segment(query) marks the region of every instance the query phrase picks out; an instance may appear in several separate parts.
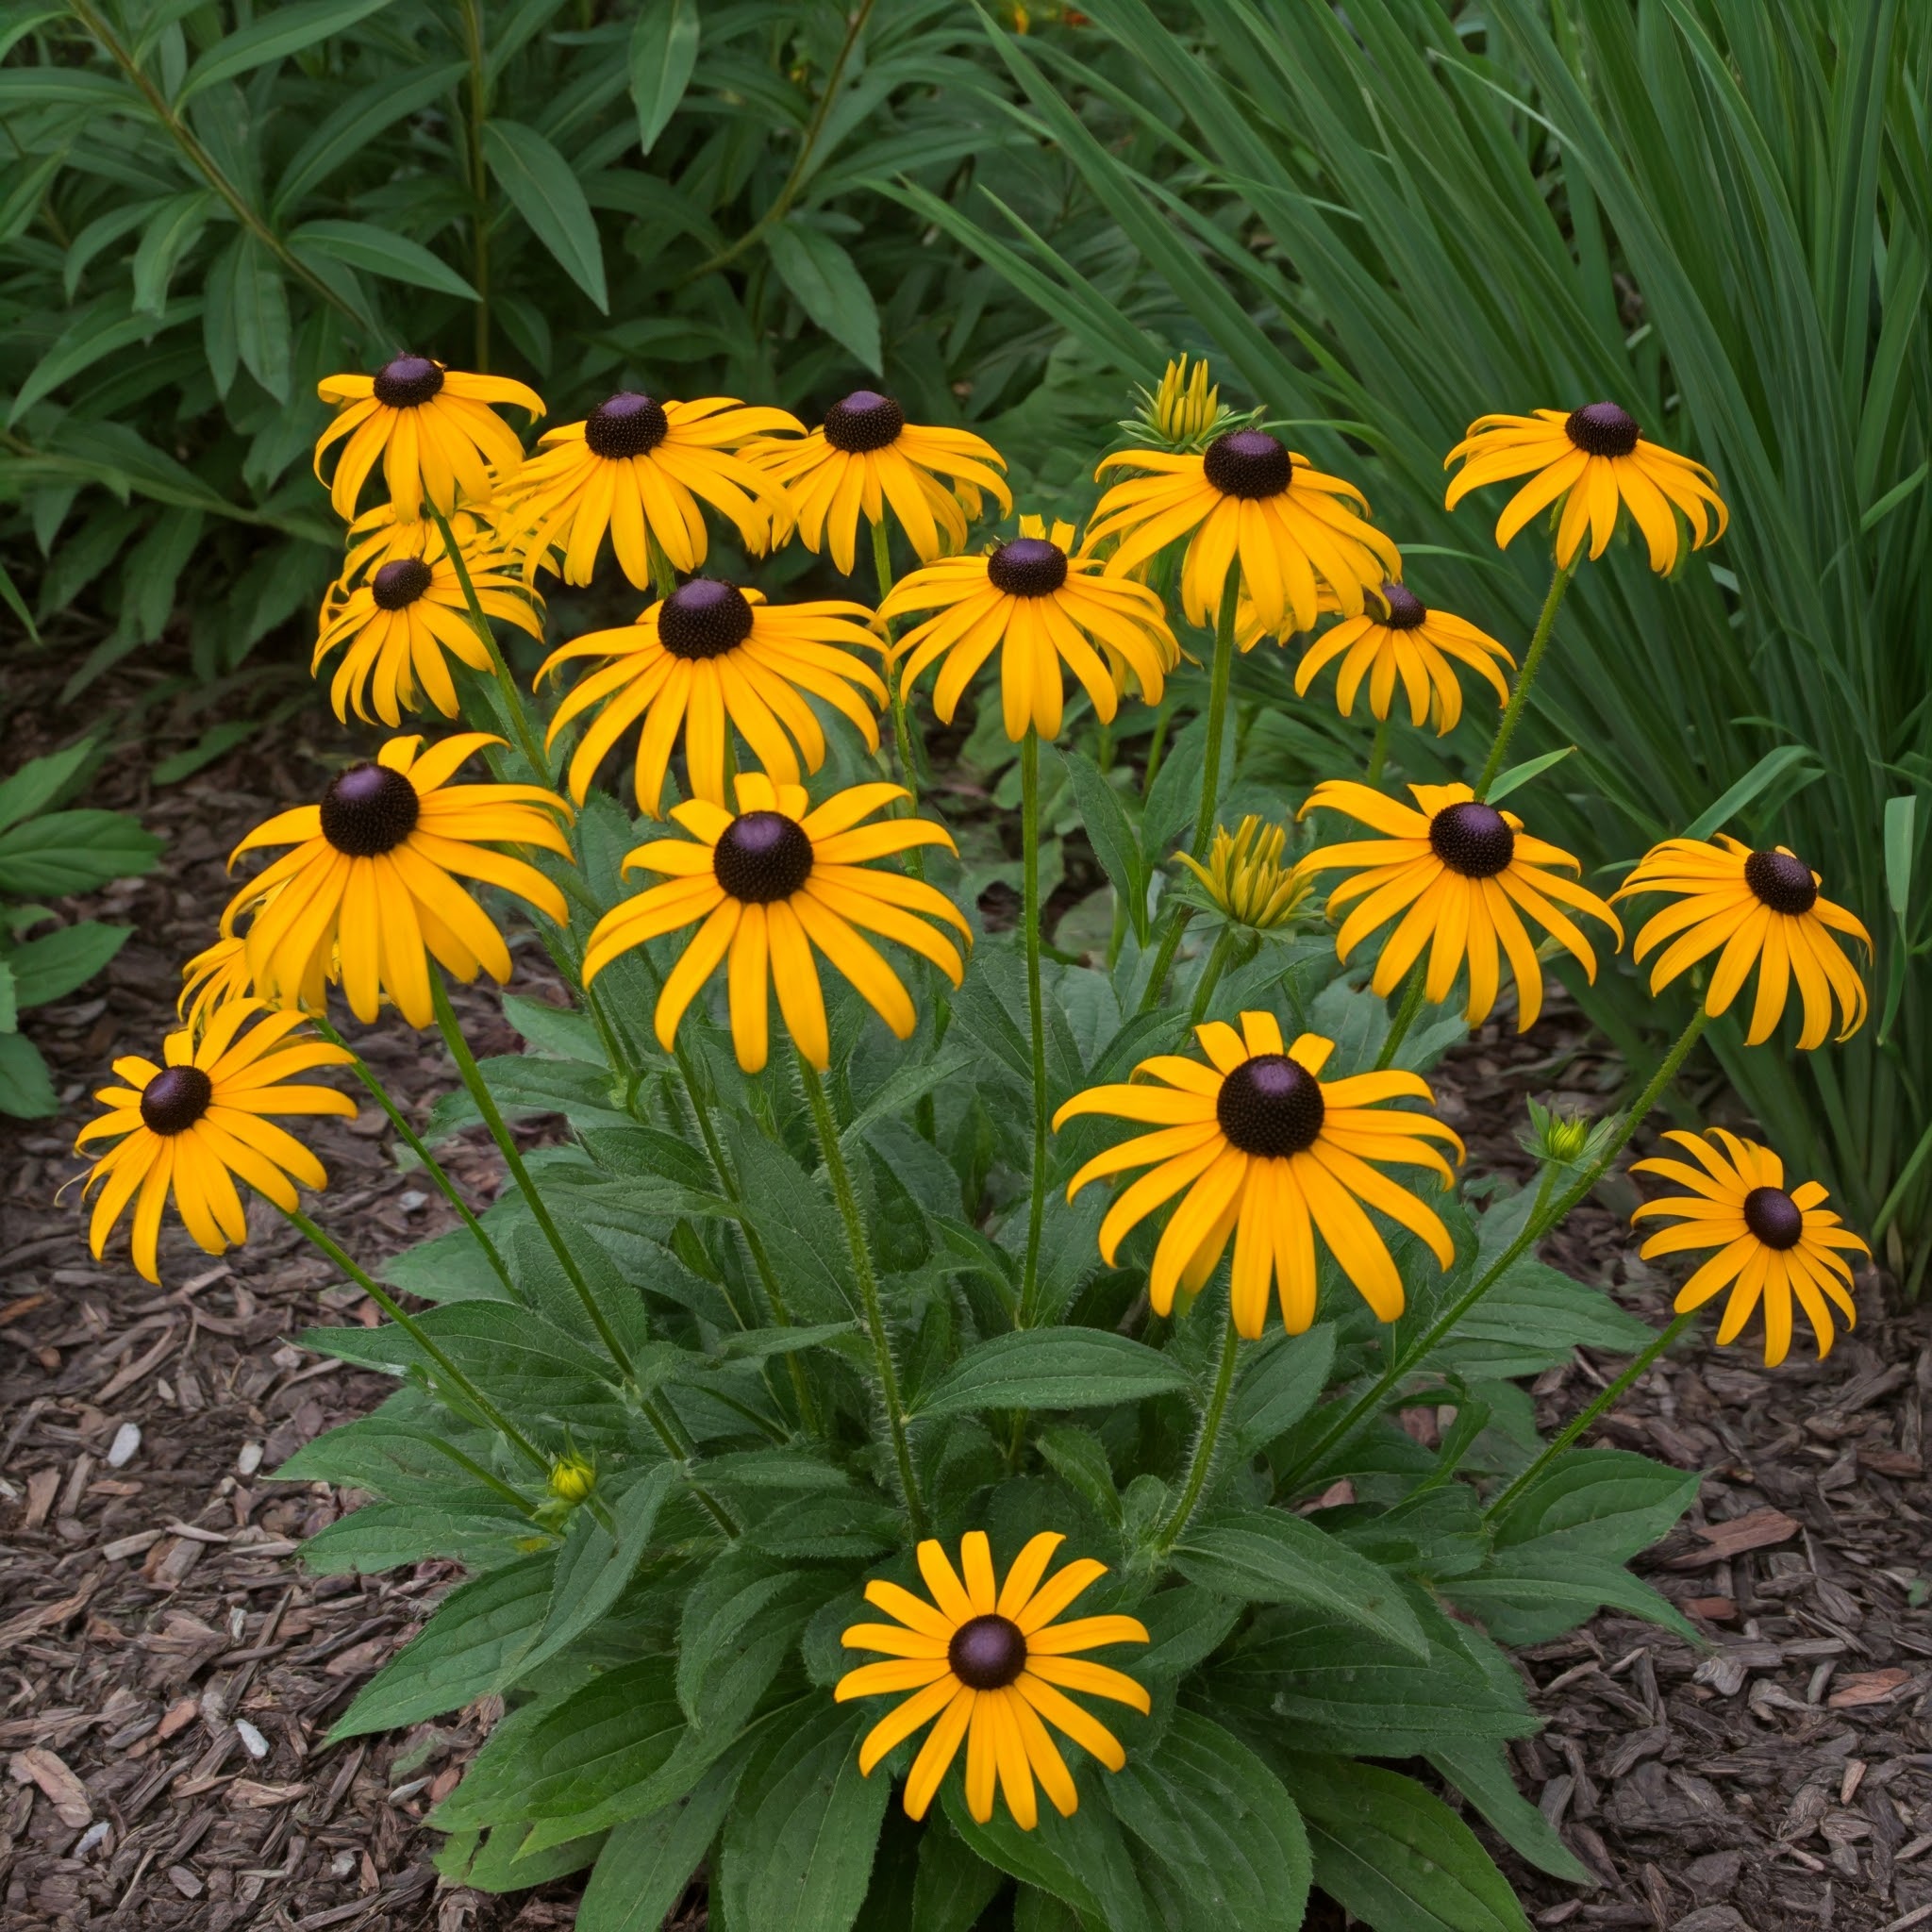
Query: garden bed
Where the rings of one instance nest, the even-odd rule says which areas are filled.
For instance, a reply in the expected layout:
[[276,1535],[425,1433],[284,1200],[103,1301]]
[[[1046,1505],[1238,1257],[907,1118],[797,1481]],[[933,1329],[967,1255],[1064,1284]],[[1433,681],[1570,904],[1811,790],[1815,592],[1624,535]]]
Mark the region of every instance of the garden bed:
[[[486,1928],[569,1924],[572,1885],[506,1901],[438,1889],[425,1814],[456,1783],[493,1713],[488,1709],[321,1752],[326,1725],[460,1574],[444,1561],[369,1579],[306,1577],[295,1546],[341,1510],[339,1493],[264,1479],[294,1447],[379,1400],[383,1379],[295,1351],[286,1339],[308,1324],[374,1320],[375,1311],[269,1214],[245,1248],[216,1264],[170,1229],[157,1291],[117,1257],[92,1261],[76,1200],[51,1196],[78,1169],[68,1119],[0,1126],[8,1191],[0,1250],[0,1462],[12,1491],[0,1515],[0,1896],[8,1926]],[[1818,1369],[1794,1359],[1774,1379],[1700,1340],[1652,1374],[1603,1425],[1598,1440],[1710,1473],[1687,1525],[1638,1565],[1709,1633],[1708,1652],[1615,1615],[1523,1656],[1547,1730],[1513,1750],[1520,1780],[1605,1884],[1584,1894],[1501,1857],[1538,1924],[1670,1926],[1684,1932],[1932,1925],[1932,1626],[1916,1607],[1932,1553],[1922,1493],[1924,1405],[1932,1395],[1932,1324],[1923,1309],[1888,1319],[1868,1275],[1858,1329]],[[178,961],[206,941],[227,889],[223,864],[231,831],[315,789],[316,759],[340,748],[333,725],[311,712],[150,799],[142,779],[156,744],[109,771],[98,802],[133,808],[171,841],[159,868],[90,908],[137,928],[106,977],[33,1024],[70,1106],[100,1081],[114,1052],[150,1049],[169,1024]],[[1620,1076],[1560,1002],[1523,1041],[1491,1024],[1441,1071],[1442,1111],[1470,1140],[1475,1168],[1526,1174],[1513,1141],[1529,1093],[1605,1106]],[[374,1111],[314,1136],[332,1180],[321,1211],[372,1261],[443,1226],[448,1210],[396,1164]],[[1666,1318],[1666,1284],[1635,1259],[1616,1198],[1575,1215],[1553,1257],[1657,1324]],[[439,1044],[391,1025],[358,1042],[418,1119],[448,1078]],[[1586,1401],[1617,1366],[1583,1358],[1537,1384],[1545,1426]],[[451,1165],[478,1205],[501,1184],[498,1158],[479,1137]],[[485,1051],[511,1044],[491,995],[472,993],[463,1021]],[[10,738],[25,754],[42,692],[16,672]],[[561,996],[532,947],[518,990]]]

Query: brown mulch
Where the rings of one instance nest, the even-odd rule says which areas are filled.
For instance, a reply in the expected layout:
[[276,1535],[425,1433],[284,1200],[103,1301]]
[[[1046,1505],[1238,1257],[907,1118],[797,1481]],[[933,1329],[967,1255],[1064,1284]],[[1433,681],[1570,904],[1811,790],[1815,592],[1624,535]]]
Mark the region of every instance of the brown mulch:
[[[351,1697],[457,1578],[445,1562],[372,1578],[309,1578],[291,1558],[299,1541],[340,1513],[341,1494],[263,1478],[294,1447],[379,1401],[387,1380],[296,1351],[285,1340],[311,1323],[373,1320],[375,1312],[270,1212],[222,1262],[169,1235],[158,1291],[135,1276],[120,1245],[92,1262],[75,1197],[50,1198],[74,1173],[73,1115],[120,1050],[151,1050],[169,1023],[179,960],[206,941],[227,889],[222,859],[238,831],[313,788],[348,741],[310,714],[151,797],[141,775],[155,757],[193,736],[158,736],[108,770],[93,802],[135,808],[171,841],[160,870],[88,906],[138,929],[102,980],[29,1020],[70,1110],[58,1123],[0,1124],[0,1918],[8,1927],[341,1928],[341,1932],[535,1932],[573,1922],[572,1886],[503,1901],[438,1887],[423,1816],[455,1782],[493,1714],[487,1709],[325,1752],[319,1740]],[[1917,1604],[1932,1578],[1932,1527],[1923,1513],[1923,1408],[1932,1394],[1932,1323],[1924,1309],[1892,1314],[1873,1276],[1860,1283],[1861,1326],[1820,1367],[1800,1357],[1772,1374],[1701,1333],[1636,1389],[1593,1439],[1709,1472],[1689,1525],[1638,1566],[1710,1635],[1707,1651],[1614,1615],[1522,1658],[1548,1729],[1514,1748],[1521,1782],[1604,1884],[1584,1893],[1504,1859],[1537,1924],[1662,1926],[1680,1932],[1904,1932],[1932,1920],[1932,1621]],[[1526,1092],[1607,1106],[1619,1075],[1560,1000],[1525,1041],[1487,1029],[1445,1070],[1444,1112],[1472,1139],[1472,1171],[1525,1171],[1513,1139]],[[395,1162],[385,1124],[374,1114],[315,1132],[333,1182],[317,1211],[371,1262],[447,1224],[443,1204]],[[1552,1257],[1658,1324],[1668,1318],[1669,1284],[1637,1260],[1617,1192],[1575,1216]],[[438,1045],[393,1024],[373,1031],[363,1049],[417,1117],[450,1080]],[[1540,1419],[1554,1427],[1622,1366],[1586,1355],[1538,1383]],[[495,1154],[471,1137],[453,1167],[478,1206],[501,1185]],[[18,670],[9,673],[11,756],[40,749]],[[512,1043],[488,994],[463,1008],[480,1052]],[[537,953],[522,990],[554,992]]]

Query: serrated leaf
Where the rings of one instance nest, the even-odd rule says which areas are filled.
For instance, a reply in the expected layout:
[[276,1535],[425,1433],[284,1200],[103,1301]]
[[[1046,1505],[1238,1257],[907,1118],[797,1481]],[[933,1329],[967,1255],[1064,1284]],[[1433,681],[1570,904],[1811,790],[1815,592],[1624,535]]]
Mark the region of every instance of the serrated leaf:
[[493,117],[484,125],[484,147],[491,170],[532,232],[602,313],[608,313],[608,289],[596,223],[581,185],[561,153],[538,130],[514,121]]
[[938,1417],[989,1408],[1054,1409],[1108,1406],[1182,1391],[1191,1386],[1191,1375],[1174,1358],[1112,1331],[1069,1327],[1024,1330],[994,1338],[971,1349],[920,1403],[920,1413]]

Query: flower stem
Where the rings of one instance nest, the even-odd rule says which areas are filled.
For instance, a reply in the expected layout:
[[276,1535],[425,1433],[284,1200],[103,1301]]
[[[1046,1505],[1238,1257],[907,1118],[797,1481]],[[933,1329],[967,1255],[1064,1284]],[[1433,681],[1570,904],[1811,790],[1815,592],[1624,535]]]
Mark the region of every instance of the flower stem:
[[427,495],[423,501],[444,541],[445,549],[464,596],[472,626],[484,644],[518,744],[539,783],[548,786],[552,779],[549,765],[537,741],[527,708],[495,639],[447,518]]
[[550,1462],[449,1357],[415,1318],[407,1311],[330,1237],[299,1209],[282,1209],[289,1222],[403,1329],[428,1358],[452,1388],[537,1471],[547,1475]]
[[1539,1456],[1485,1507],[1485,1517],[1493,1517],[1531,1485],[1548,1466],[1568,1450],[1645,1372],[1679,1338],[1694,1318],[1695,1309],[1679,1313],[1626,1367],[1622,1374],[1544,1446]]
[[1366,783],[1373,787],[1379,783],[1385,766],[1389,735],[1389,719],[1383,716],[1377,722],[1366,774]]
[[1137,1008],[1138,1013],[1148,1011],[1159,1003],[1169,972],[1194,910],[1193,907],[1183,902],[1176,905],[1170,918]]
[[1224,581],[1216,628],[1207,722],[1207,739],[1201,794],[1191,846],[1195,858],[1205,858],[1212,840],[1220,780],[1220,769],[1230,688],[1236,613],[1241,579],[1240,567],[1231,564]]
[[895,1366],[876,1277],[854,1187],[822,1079],[801,1052],[795,1055],[801,1083],[812,1118],[824,1162],[844,1229],[860,1295],[905,1504],[916,1535],[924,1535],[925,1518],[914,1470]]
[[[886,675],[891,711],[895,747],[902,783],[910,796],[905,808],[909,813],[918,811],[919,773],[908,721],[908,708],[900,666],[893,661],[890,625],[881,618],[887,647]],[[873,555],[879,599],[882,605],[893,587],[888,525],[882,517],[871,525]]]
[[1424,1000],[1426,971],[1425,959],[1418,958],[1410,973],[1402,1001],[1374,1064],[1374,1071],[1384,1071],[1391,1065],[1419,1013]]
[[1224,1332],[1217,1377],[1196,1437],[1181,1497],[1159,1534],[1156,1547],[1158,1556],[1164,1557],[1177,1542],[1196,1508],[1210,1474],[1232,1385],[1240,1339],[1230,1310]]
[[677,588],[675,565],[647,525],[646,532],[647,553],[657,596],[660,601],[672,595]]
[[1557,613],[1574,575],[1574,566],[1557,566],[1529,646],[1474,792],[1475,800],[1485,799],[1498,774],[1551,636]]
[[1028,1327],[1035,1316],[1046,1185],[1049,1114],[1041,967],[1041,918],[1039,862],[1040,832],[1039,734],[1029,724],[1022,743],[1021,758],[1023,808],[1023,923],[1027,989],[1032,1076],[1033,1148],[1026,1240],[1016,1326]]
[[431,985],[438,1023],[464,1084],[491,1133],[539,1228],[550,1245],[606,1349],[628,1380],[633,1374],[633,1362],[598,1303],[533,1181],[463,1034],[441,974],[431,968]]
[[1586,1198],[1637,1132],[1704,1030],[1707,1018],[1701,1005],[1596,1159],[1566,1190],[1542,1193],[1521,1231],[1503,1253],[1424,1332],[1394,1355],[1372,1386],[1325,1428],[1286,1480],[1297,1481],[1380,1408],[1400,1381],[1417,1370],[1516,1262]]
[[[438,1160],[358,1055],[352,1059],[353,1072],[374,1096],[434,1185],[455,1209],[512,1299],[516,1294],[515,1284],[494,1241]],[[332,1043],[353,1053],[342,1037],[325,1017],[315,1016],[311,1021],[317,1031]]]
[[1233,951],[1235,928],[1224,924],[1217,937],[1212,949],[1197,982],[1190,1016],[1190,1026],[1198,1026],[1206,1016],[1209,1003]]

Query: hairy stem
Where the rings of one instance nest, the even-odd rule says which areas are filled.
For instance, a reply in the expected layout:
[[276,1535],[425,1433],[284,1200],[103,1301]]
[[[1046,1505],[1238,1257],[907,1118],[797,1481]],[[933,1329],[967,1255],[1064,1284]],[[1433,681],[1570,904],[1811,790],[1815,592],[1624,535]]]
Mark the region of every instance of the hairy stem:
[[1181,1496],[1161,1530],[1156,1546],[1162,1558],[1174,1547],[1192,1516],[1210,1475],[1233,1380],[1240,1338],[1230,1310],[1224,1331],[1216,1380],[1194,1443]]
[[1223,925],[1197,983],[1190,1014],[1190,1026],[1198,1026],[1205,1018],[1211,999],[1234,949],[1235,928],[1230,925]]
[[1485,799],[1498,774],[1550,639],[1556,616],[1574,575],[1574,567],[1557,566],[1529,646],[1474,791],[1476,800]]
[[1372,787],[1378,785],[1382,775],[1386,760],[1390,726],[1388,717],[1377,719],[1365,781]]

